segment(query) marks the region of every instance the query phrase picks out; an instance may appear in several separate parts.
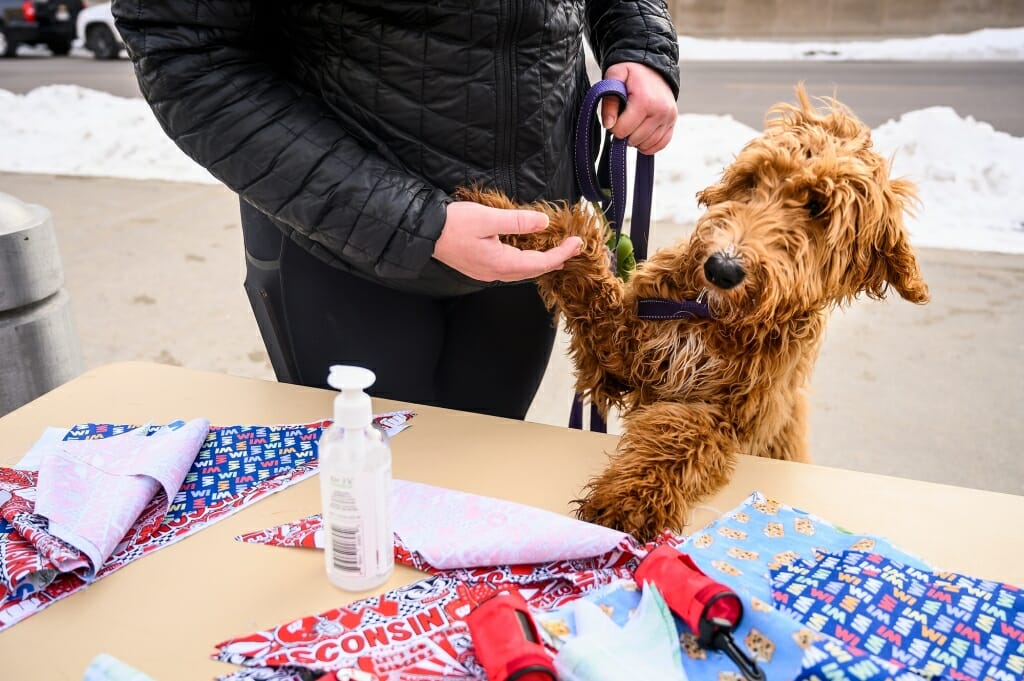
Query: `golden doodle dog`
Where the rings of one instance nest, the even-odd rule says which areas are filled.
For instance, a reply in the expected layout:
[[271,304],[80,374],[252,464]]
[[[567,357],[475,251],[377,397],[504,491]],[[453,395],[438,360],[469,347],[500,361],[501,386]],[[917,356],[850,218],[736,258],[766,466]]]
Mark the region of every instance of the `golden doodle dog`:
[[[681,530],[693,505],[726,484],[739,454],[807,462],[807,407],[804,394],[831,310],[862,295],[881,300],[892,289],[909,302],[926,303],[929,294],[903,224],[903,214],[915,197],[912,183],[890,177],[888,161],[873,150],[869,129],[841,104],[827,99],[828,109],[817,111],[801,86],[797,89],[798,106],[782,104],[773,108],[764,134],[746,145],[716,183],[697,194],[706,211],[688,238],[656,252],[624,282],[610,270],[606,223],[588,206],[535,205],[551,216],[546,231],[507,237],[508,242],[525,249],[546,249],[575,234],[585,241],[580,254],[537,281],[546,303],[559,309],[570,336],[578,388],[605,413],[612,405],[621,411],[623,433],[605,471],[590,481],[576,511],[579,518],[629,532],[644,542],[666,529]],[[636,315],[639,299],[707,300],[710,319],[643,320]],[[504,196],[471,189],[463,197],[497,207],[515,208]]]

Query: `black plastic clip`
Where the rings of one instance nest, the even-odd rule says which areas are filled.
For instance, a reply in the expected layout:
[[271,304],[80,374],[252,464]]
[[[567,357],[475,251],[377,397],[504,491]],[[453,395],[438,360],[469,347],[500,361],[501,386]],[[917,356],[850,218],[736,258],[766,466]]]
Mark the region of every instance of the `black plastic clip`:
[[748,656],[738,645],[732,635],[733,626],[729,621],[719,618],[703,619],[700,624],[699,641],[705,648],[722,652],[738,667],[742,675],[749,681],[766,681],[766,676],[755,660]]

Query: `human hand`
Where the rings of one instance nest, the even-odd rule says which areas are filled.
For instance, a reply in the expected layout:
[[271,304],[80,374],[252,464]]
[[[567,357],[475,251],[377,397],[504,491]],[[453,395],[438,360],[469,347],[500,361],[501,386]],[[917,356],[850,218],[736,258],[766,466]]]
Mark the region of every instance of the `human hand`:
[[609,67],[603,76],[607,79],[615,79],[625,82],[629,103],[619,115],[620,100],[614,97],[604,97],[601,114],[603,124],[616,138],[623,139],[628,137],[630,146],[636,147],[643,154],[653,154],[665,148],[671,140],[678,113],[672,91],[668,84],[657,71],[640,63],[624,62]]
[[548,225],[548,216],[542,212],[531,210],[493,208],[469,201],[457,201],[448,205],[445,224],[435,246],[433,257],[456,270],[474,279],[485,282],[498,281],[509,282],[530,279],[561,268],[566,260],[579,253],[583,241],[578,237],[569,237],[556,247],[546,251],[522,250],[501,242],[498,236],[504,234],[525,234],[543,231]]

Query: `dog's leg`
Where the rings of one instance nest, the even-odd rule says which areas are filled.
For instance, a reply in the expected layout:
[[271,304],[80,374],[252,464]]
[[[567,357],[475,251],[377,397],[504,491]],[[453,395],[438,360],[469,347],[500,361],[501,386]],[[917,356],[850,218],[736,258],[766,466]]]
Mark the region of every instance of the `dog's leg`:
[[[617,404],[622,394],[630,389],[628,380],[633,337],[628,328],[636,323],[635,315],[626,311],[624,284],[611,270],[603,232],[591,228],[580,254],[567,261],[562,268],[539,277],[538,287],[547,302],[556,306],[561,313],[566,330],[570,336],[570,352],[576,371],[576,389],[588,395],[604,414],[610,405]],[[555,216],[553,224],[559,223],[564,216]],[[565,218],[578,223],[579,217]]]
[[640,407],[624,417],[624,433],[618,444],[617,451],[602,474],[589,482],[586,497],[578,502],[577,514],[581,519],[628,532],[641,542],[649,541],[666,529],[680,532],[693,505],[725,484],[734,468],[737,444],[732,429],[713,406],[662,402]]

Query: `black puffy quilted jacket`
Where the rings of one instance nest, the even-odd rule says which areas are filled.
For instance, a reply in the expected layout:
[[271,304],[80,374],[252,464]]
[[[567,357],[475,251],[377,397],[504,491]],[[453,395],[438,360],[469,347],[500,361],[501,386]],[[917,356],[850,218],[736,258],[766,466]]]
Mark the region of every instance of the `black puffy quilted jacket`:
[[572,129],[587,83],[582,37],[586,34],[602,68],[629,60],[653,66],[678,92],[677,37],[663,0],[278,0],[219,1],[114,0],[113,12],[135,67],[141,90],[168,135],[188,154],[247,201],[271,217],[303,247],[325,261],[395,287],[437,295],[465,293],[483,287],[430,257],[444,222],[449,195],[457,186],[476,184],[499,188],[519,200],[579,198],[572,163]]

